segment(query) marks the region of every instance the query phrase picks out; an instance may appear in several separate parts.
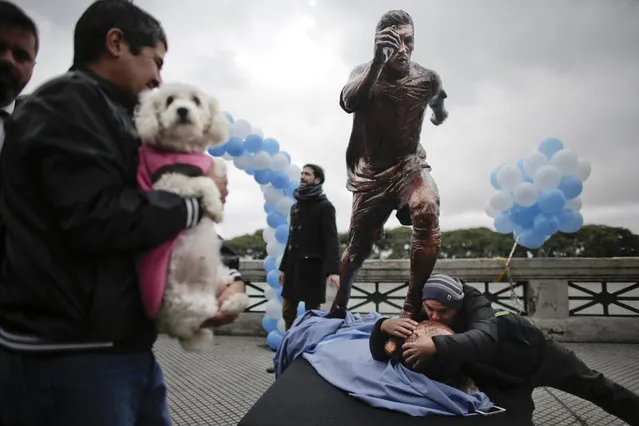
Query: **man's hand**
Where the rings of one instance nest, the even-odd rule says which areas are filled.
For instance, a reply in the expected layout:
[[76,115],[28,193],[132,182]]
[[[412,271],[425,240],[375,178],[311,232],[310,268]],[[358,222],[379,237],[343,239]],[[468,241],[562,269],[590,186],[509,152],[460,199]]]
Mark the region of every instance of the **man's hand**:
[[334,288],[339,289],[340,283],[340,276],[336,274],[332,274],[328,276],[327,281],[329,286]]
[[423,361],[427,360],[434,357],[436,353],[436,347],[431,336],[420,336],[415,341],[406,343],[402,347],[404,360],[409,366],[416,367]]
[[395,318],[391,319],[388,319],[382,322],[381,327],[381,331],[389,335],[399,337],[404,339],[409,337],[417,327],[418,323],[408,318]]
[[[217,313],[211,318],[204,322],[201,326],[201,328],[206,328],[217,327],[233,323],[237,318],[237,316],[224,314],[221,309],[218,309]],[[221,306],[232,294],[245,292],[245,285],[243,281],[234,281],[230,286],[225,289],[218,299],[218,306]]]
[[285,273],[280,271],[279,278],[278,276],[278,281],[279,285],[283,287],[285,282]]
[[395,51],[399,49],[401,42],[400,37],[394,25],[382,30],[375,35],[375,51],[374,62],[378,64],[384,64],[387,62],[391,55],[386,56],[385,48]]

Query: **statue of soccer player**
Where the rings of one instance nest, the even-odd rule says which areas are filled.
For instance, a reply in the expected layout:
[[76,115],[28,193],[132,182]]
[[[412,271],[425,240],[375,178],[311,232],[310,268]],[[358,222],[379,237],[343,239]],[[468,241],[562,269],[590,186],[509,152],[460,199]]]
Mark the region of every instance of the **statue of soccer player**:
[[355,276],[381,235],[385,223],[393,210],[402,225],[412,225],[410,280],[402,315],[411,318],[420,311],[421,289],[433,270],[440,250],[439,209],[439,196],[437,187],[431,175],[424,148],[420,145],[420,133],[427,106],[433,110],[431,122],[439,126],[449,115],[444,106],[445,92],[438,74],[411,61],[414,44],[414,26],[410,14],[400,10],[392,10],[383,15],[376,26],[374,60],[355,68],[341,93],[340,106],[348,113],[353,113],[353,127],[346,155],[348,180],[347,187],[353,194],[353,200],[349,242],[341,262],[340,279],[341,285],[329,314],[330,317],[344,317]]

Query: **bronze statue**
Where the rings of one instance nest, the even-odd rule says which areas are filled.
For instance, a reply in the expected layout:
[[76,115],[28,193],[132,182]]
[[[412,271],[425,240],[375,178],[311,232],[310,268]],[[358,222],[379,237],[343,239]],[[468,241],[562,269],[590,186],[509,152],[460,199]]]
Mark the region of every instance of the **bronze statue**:
[[341,93],[340,106],[348,113],[353,113],[353,127],[346,155],[348,181],[347,188],[354,194],[348,246],[341,261],[340,278],[341,285],[329,314],[330,317],[344,317],[356,273],[371,252],[374,244],[380,238],[383,227],[393,210],[397,210],[397,217],[403,225],[412,225],[411,252],[411,269],[408,293],[403,309],[403,316],[413,317],[419,312],[422,286],[433,270],[440,248],[439,213],[439,196],[437,187],[430,174],[430,167],[426,161],[426,153],[420,142],[420,133],[427,106],[433,110],[431,122],[439,126],[449,115],[444,106],[445,92],[438,74],[411,61],[414,44],[414,28],[411,16],[404,11],[394,10],[383,15],[377,25],[375,39],[375,52],[373,60],[355,68]]

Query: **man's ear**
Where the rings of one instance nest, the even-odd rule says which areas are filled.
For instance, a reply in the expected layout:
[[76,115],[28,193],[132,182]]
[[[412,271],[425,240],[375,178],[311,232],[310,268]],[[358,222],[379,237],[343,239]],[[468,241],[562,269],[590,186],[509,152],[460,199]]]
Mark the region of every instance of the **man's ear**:
[[112,56],[117,58],[121,56],[122,52],[127,46],[123,33],[120,29],[116,28],[111,28],[107,33],[105,39],[106,49]]

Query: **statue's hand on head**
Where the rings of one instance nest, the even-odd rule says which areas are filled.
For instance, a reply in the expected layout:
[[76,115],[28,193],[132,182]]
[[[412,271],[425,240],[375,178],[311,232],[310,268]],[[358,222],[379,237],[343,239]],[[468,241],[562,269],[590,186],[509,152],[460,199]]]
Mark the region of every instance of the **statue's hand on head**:
[[392,55],[393,52],[399,49],[401,43],[401,39],[394,25],[382,30],[375,35],[375,51],[374,62],[380,64],[385,64]]

